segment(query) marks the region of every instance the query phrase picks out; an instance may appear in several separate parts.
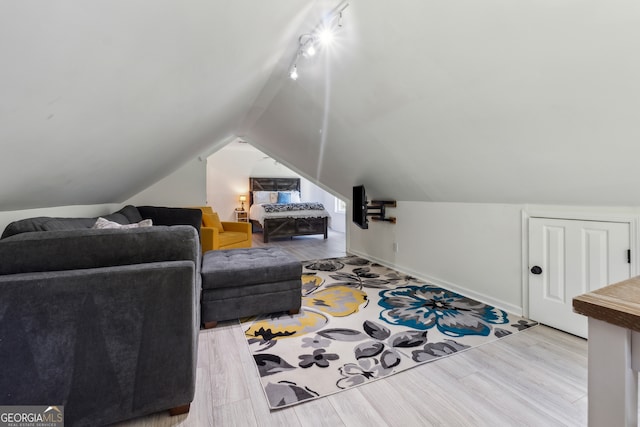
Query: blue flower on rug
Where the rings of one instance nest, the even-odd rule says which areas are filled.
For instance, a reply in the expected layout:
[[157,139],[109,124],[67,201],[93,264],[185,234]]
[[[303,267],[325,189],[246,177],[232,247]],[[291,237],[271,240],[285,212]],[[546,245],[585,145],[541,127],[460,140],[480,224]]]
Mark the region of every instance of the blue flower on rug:
[[509,322],[507,313],[494,307],[432,285],[410,286],[381,291],[379,305],[385,309],[380,314],[380,319],[394,325],[401,325],[420,330],[425,330],[436,326],[439,331],[446,335],[456,337],[468,335],[474,335],[489,336],[493,324],[504,324]]

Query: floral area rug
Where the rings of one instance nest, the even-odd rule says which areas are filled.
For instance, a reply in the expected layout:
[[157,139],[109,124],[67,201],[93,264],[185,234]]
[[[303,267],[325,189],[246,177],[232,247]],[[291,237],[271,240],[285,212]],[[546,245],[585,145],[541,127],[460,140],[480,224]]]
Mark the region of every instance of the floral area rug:
[[303,262],[302,291],[302,310],[296,315],[281,313],[241,320],[242,326],[271,409],[282,408],[358,386],[402,371],[509,335],[538,324],[453,292],[415,279],[359,257],[347,257]]

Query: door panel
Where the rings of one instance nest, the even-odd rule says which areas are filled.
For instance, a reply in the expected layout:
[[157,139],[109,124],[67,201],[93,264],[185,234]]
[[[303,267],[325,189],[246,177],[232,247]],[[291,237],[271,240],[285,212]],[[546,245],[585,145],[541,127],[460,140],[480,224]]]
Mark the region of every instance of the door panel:
[[566,295],[565,286],[565,261],[564,257],[565,251],[565,237],[564,228],[548,226],[543,228],[544,232],[544,237],[543,246],[546,250],[546,254],[545,258],[547,267],[543,269],[543,273],[546,272],[543,282],[544,299],[560,304],[564,304]]
[[585,338],[587,334],[587,318],[572,312],[572,301],[575,296],[630,278],[630,265],[627,261],[627,251],[630,247],[630,227],[628,223],[587,221],[543,218],[529,218],[529,271],[534,266],[541,266],[541,274],[529,273],[529,316],[534,320]]
[[595,230],[583,229],[583,240],[584,256],[583,261],[585,282],[583,288],[579,289],[580,293],[588,292],[608,285],[610,275],[608,267],[609,262],[608,251],[609,247],[608,242],[608,230]]

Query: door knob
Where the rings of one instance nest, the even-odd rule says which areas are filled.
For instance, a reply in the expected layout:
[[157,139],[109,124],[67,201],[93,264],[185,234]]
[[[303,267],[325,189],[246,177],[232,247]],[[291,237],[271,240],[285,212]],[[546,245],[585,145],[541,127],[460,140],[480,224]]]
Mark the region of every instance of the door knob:
[[530,269],[531,273],[538,275],[542,273],[542,268],[538,266],[535,266]]

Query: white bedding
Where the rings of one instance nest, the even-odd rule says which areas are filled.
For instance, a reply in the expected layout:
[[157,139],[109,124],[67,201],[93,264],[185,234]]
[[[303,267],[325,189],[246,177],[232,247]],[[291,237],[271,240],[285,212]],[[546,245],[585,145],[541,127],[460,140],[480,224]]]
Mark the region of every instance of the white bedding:
[[263,204],[254,204],[250,206],[249,214],[249,218],[259,222],[261,226],[264,226],[264,219],[273,218],[305,218],[309,217],[316,218],[330,217],[329,213],[326,209],[320,210],[303,210],[280,212],[273,212],[269,213],[265,211]]

